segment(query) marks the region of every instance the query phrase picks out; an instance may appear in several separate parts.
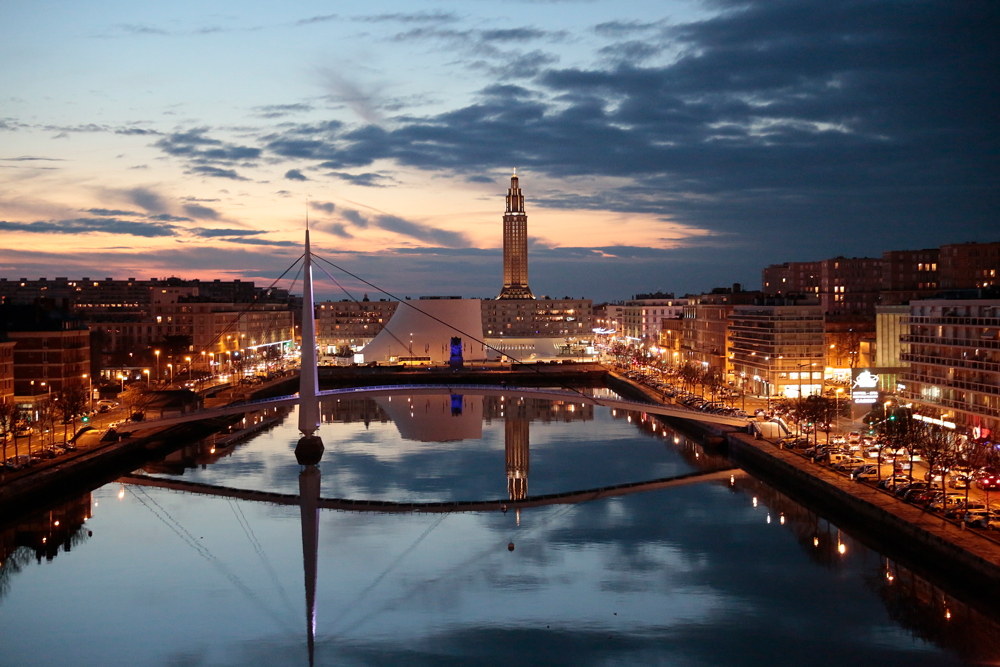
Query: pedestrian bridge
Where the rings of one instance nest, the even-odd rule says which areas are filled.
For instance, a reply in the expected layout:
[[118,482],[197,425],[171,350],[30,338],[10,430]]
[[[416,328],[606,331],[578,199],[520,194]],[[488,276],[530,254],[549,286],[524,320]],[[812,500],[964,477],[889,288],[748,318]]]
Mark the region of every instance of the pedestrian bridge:
[[[318,508],[345,511],[389,513],[449,513],[515,510],[561,504],[573,504],[700,483],[726,480],[733,483],[737,477],[743,477],[746,473],[738,468],[700,471],[677,476],[569,492],[525,497],[519,500],[503,499],[430,502],[400,502],[377,500],[321,498],[315,501]],[[302,499],[297,495],[242,489],[143,475],[131,474],[118,478],[118,482],[127,485],[161,488],[181,492],[282,505],[300,506]]]
[[[590,396],[572,389],[553,389],[471,384],[435,384],[431,385],[391,385],[344,388],[317,392],[319,401],[349,398],[368,398],[404,394],[412,396],[450,394],[466,394],[515,398],[528,398],[605,407],[617,410],[634,411],[670,418],[685,419],[731,427],[746,428],[748,419],[705,413],[679,406]],[[292,406],[299,402],[299,394],[241,402],[221,407],[145,421],[123,424],[114,429],[119,433],[130,433],[140,430],[170,426],[238,414],[273,407]]]

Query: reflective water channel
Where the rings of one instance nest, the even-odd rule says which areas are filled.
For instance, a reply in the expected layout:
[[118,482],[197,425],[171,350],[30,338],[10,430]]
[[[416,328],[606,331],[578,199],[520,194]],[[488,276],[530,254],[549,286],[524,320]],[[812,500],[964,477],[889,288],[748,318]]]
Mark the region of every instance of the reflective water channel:
[[[318,523],[301,507],[139,485],[108,484],[75,501],[7,528],[0,536],[0,665],[309,665],[308,626],[315,623],[314,661],[319,665],[844,665],[937,665],[993,663],[1000,659],[1000,629],[993,620],[854,539],[851,535],[748,475],[573,504],[555,504],[521,510],[438,513],[318,510]],[[320,434],[327,448],[316,474],[299,466],[292,455],[298,435],[294,411],[247,417],[264,429],[242,441],[224,434],[191,445],[139,472],[163,479],[293,495],[317,482],[322,498],[421,502],[518,499],[732,467],[710,448],[640,414],[528,399],[441,395],[401,396],[325,403]]]

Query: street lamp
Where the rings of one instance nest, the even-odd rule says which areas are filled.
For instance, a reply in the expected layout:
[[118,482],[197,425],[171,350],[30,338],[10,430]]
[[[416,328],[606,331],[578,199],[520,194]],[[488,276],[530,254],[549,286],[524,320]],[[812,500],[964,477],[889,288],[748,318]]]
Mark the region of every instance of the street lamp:
[[170,382],[172,385],[174,378],[173,369],[173,365],[172,363],[168,363],[167,365],[170,373]]
[[150,370],[148,369],[143,369],[142,373],[146,375],[147,382],[147,386],[149,389],[150,385]]
[[186,355],[185,360],[188,364],[188,376],[187,378],[189,382],[191,379],[191,357]]
[[154,352],[156,359],[157,380],[159,385],[161,376],[160,371],[159,359],[161,351],[159,350],[154,350]]

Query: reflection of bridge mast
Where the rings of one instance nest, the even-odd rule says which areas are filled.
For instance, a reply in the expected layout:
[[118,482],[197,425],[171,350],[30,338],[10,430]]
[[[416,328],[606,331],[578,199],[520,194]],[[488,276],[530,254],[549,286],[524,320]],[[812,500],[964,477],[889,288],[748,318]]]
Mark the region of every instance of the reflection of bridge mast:
[[315,615],[315,598],[317,578],[319,520],[319,505],[321,474],[318,466],[324,451],[322,441],[315,433],[320,423],[320,413],[318,399],[318,375],[316,353],[316,343],[309,232],[306,228],[303,273],[303,304],[299,406],[299,429],[303,435],[295,449],[295,456],[302,469],[299,476],[300,494],[299,499],[301,518],[307,625],[307,643],[310,667],[314,661]]
[[521,500],[527,497],[527,487],[529,467],[529,427],[530,421],[526,413],[525,402],[521,400],[514,404],[507,404],[507,409],[505,417],[505,442],[508,495],[511,500]]

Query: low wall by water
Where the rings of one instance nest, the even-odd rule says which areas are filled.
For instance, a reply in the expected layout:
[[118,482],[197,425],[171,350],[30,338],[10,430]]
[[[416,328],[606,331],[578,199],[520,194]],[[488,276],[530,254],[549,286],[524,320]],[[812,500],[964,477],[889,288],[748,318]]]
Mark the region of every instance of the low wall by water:
[[730,433],[727,437],[728,453],[731,459],[754,475],[800,502],[817,509],[836,523],[840,523],[871,546],[901,562],[919,573],[932,572],[935,579],[948,579],[968,590],[981,590],[983,586],[995,587],[1000,581],[1000,546],[978,535],[972,530],[963,530],[940,517],[866,485],[858,483],[809,462],[798,455],[742,433]]

